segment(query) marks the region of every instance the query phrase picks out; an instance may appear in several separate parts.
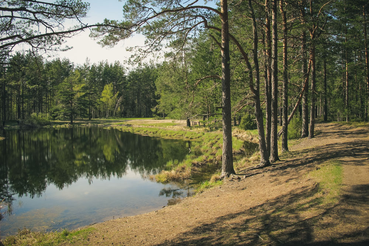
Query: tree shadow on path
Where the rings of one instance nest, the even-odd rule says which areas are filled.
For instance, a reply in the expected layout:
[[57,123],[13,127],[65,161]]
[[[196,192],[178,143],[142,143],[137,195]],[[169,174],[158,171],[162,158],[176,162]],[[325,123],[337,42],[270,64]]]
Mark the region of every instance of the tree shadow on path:
[[[324,203],[324,193],[317,182],[312,186],[303,186],[287,194],[281,195],[260,205],[249,208],[237,213],[231,213],[216,218],[210,223],[203,223],[179,235],[174,239],[166,241],[160,245],[315,245],[369,245],[369,177],[367,182],[356,185],[344,185],[336,203]],[[305,150],[292,152],[290,158],[282,163],[260,170],[255,170],[250,176],[267,172],[276,179],[282,176],[288,176],[292,170],[296,173],[303,169],[314,170],[319,168],[322,163],[332,160],[342,160],[342,166],[365,168],[368,172],[368,163],[369,142],[363,137],[367,131],[361,131],[356,135],[360,136],[358,140],[347,141],[342,143],[333,143]],[[350,157],[350,161],[344,161],[345,157]],[[298,180],[298,175],[292,178]],[[334,133],[329,134],[337,134],[342,132]],[[291,181],[287,179],[285,182]]]

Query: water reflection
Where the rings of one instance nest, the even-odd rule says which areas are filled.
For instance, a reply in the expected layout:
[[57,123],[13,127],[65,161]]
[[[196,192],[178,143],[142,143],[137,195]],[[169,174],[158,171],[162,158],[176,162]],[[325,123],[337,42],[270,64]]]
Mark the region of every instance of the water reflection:
[[18,228],[9,224],[28,226],[29,228],[55,229],[63,227],[73,227],[101,221],[112,216],[136,214],[146,210],[160,207],[164,204],[171,203],[170,199],[187,196],[187,191],[180,190],[177,186],[157,184],[145,179],[147,175],[158,173],[169,160],[182,160],[189,151],[185,141],[157,139],[118,131],[95,128],[74,128],[72,129],[44,129],[29,131],[10,131],[6,133],[6,140],[0,141],[0,198],[4,204],[8,204],[16,215],[12,216],[6,216],[0,225],[2,231],[6,230],[11,233]]

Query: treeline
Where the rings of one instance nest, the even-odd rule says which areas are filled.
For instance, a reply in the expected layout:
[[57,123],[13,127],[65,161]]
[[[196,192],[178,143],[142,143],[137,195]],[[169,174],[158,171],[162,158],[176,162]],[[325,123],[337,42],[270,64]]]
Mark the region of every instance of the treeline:
[[[278,137],[282,135],[282,151],[288,151],[288,125],[293,116],[301,119],[301,136],[313,138],[316,119],[329,120],[368,120],[368,97],[369,75],[367,29],[367,15],[369,11],[369,4],[363,0],[315,0],[248,0],[234,2],[223,0],[217,6],[195,1],[185,2],[177,1],[131,0],[124,5],[122,27],[133,32],[140,32],[146,36],[147,49],[141,49],[141,55],[162,48],[161,40],[167,40],[166,44],[174,50],[169,57],[164,74],[160,74],[157,86],[160,96],[159,109],[175,116],[180,115],[185,118],[199,113],[203,115],[217,115],[217,109],[221,109],[223,132],[222,176],[226,176],[235,172],[233,168],[231,118],[239,114],[249,110],[254,115],[258,131],[260,154],[260,168],[279,160],[278,148]],[[114,29],[104,28],[95,28],[95,36],[103,36],[102,43],[110,45],[128,36],[129,31],[124,31],[120,36]],[[278,122],[283,126],[279,131]],[[103,23],[116,23],[107,20]]]
[[30,118],[32,114],[47,116],[51,119],[69,119],[72,123],[74,118],[83,118],[87,119],[96,118],[121,117],[152,117],[152,110],[156,106],[155,84],[157,73],[157,67],[148,65],[143,66],[132,71],[128,71],[118,62],[111,64],[104,62],[91,65],[87,63],[82,66],[76,66],[70,61],[57,59],[50,61],[45,60],[40,56],[31,52],[17,53],[9,60],[6,70],[2,72],[1,115],[2,121],[9,120],[22,120]]
[[[316,0],[248,0],[235,2],[221,1],[219,6],[200,5],[196,2],[141,0],[131,0],[123,5],[123,22],[119,23],[120,33],[116,28],[117,20],[106,20],[91,34],[95,37],[102,37],[101,44],[112,45],[136,32],[145,34],[147,47],[137,49],[137,56],[146,57],[162,49],[165,42],[165,61],[156,67],[146,66],[126,74],[119,64],[110,65],[102,64],[75,68],[62,66],[61,73],[46,68],[53,67],[53,62],[35,62],[34,68],[28,70],[17,68],[12,63],[3,77],[3,118],[23,118],[23,112],[49,112],[56,117],[109,117],[113,116],[136,117],[159,115],[184,119],[222,115],[224,147],[222,174],[233,173],[231,134],[231,119],[248,113],[254,115],[258,130],[262,166],[278,160],[278,135],[282,135],[282,150],[288,150],[288,124],[291,119],[301,120],[301,137],[314,137],[314,125],[317,118],[324,120],[368,121],[368,97],[369,75],[368,34],[367,16],[369,11],[369,4],[363,0]],[[278,123],[282,125],[282,130],[278,133]],[[64,61],[53,61],[62,65]]]
[[[297,108],[298,116],[307,118],[313,105],[313,117],[326,121],[338,120],[368,121],[368,70],[367,17],[369,5],[364,1],[279,1],[276,23],[277,29],[274,35],[276,39],[276,66],[278,115],[282,117],[283,107],[287,106],[288,116],[302,96],[301,102]],[[190,41],[180,53],[167,53],[167,59],[158,75],[157,88],[161,96],[158,107],[162,112],[168,112],[170,116],[184,118],[198,114],[217,114],[217,107],[221,107],[221,84],[220,80],[221,66],[220,48],[213,38],[217,33],[205,29],[202,34]],[[247,49],[252,70],[249,72],[236,43],[230,42],[232,115],[237,116],[246,112],[254,113],[254,104],[249,87],[249,73],[258,74],[261,88],[260,93],[264,113],[266,109],[267,96],[271,97],[272,58],[272,26],[271,5],[266,6],[263,1],[252,1],[255,19],[255,28],[257,32],[253,35],[253,26],[251,13],[247,1],[231,5],[231,22],[230,31],[236,40]],[[255,34],[257,43],[257,59],[254,61],[254,38]],[[180,44],[173,42],[173,47],[177,49]],[[285,95],[289,100],[285,102]]]

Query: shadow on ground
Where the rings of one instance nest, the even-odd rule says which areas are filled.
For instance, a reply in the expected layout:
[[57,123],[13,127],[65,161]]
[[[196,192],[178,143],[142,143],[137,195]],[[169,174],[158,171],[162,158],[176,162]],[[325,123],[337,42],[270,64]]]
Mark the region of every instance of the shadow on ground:
[[[369,245],[369,180],[367,184],[357,185],[342,188],[338,202],[332,204],[323,202],[324,198],[317,182],[313,187],[307,186],[295,190],[289,194],[280,196],[256,207],[248,208],[243,211],[216,218],[212,223],[200,224],[195,228],[177,236],[174,240],[166,241],[160,245],[315,245]],[[349,156],[351,157],[350,166],[360,166],[367,165],[366,161],[369,150],[369,142],[363,139],[356,141],[349,141],[342,143],[336,143],[301,151],[296,151],[291,153],[292,158],[262,170],[255,170],[250,176],[259,174],[263,172],[268,172],[276,179],[281,176],[290,174],[291,170],[296,171],[307,168],[314,171],[320,164],[330,160],[335,160]],[[292,177],[298,180],[298,175]],[[357,135],[362,136],[362,131]]]

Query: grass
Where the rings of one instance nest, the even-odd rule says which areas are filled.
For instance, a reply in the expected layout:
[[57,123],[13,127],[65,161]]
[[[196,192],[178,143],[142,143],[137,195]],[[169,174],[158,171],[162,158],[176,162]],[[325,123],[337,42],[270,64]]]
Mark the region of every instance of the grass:
[[[154,137],[157,137],[171,139],[180,139],[186,141],[191,141],[191,151],[181,162],[175,161],[170,161],[166,164],[166,168],[160,173],[152,177],[158,182],[166,183],[172,181],[180,181],[191,178],[194,171],[198,171],[197,169],[209,166],[215,167],[213,170],[220,168],[220,163],[222,152],[223,139],[222,138],[222,132],[218,131],[208,132],[204,132],[203,129],[190,129],[182,130],[178,129],[162,128],[156,127],[157,125],[166,126],[170,126],[175,123],[165,123],[151,124],[149,125],[155,127],[147,127],[145,122],[138,127],[134,127],[119,125],[113,127],[122,131],[127,132]],[[244,141],[238,139],[233,136],[232,143],[234,152],[238,152],[243,146]]]
[[10,245],[37,245],[44,246],[48,245],[73,244],[77,244],[82,241],[86,240],[89,235],[97,229],[91,228],[84,228],[77,230],[73,231],[65,230],[58,232],[32,232],[27,229],[19,230],[17,235],[9,236],[4,240],[2,242],[5,246]]
[[338,202],[342,183],[343,172],[341,162],[337,160],[327,162],[323,163],[317,170],[312,171],[309,175],[316,180],[319,184],[319,193],[323,196],[322,204],[334,204]]
[[214,187],[219,186],[223,184],[223,181],[217,180],[219,181],[206,181],[201,184],[196,190],[197,193],[203,192],[204,190]]

